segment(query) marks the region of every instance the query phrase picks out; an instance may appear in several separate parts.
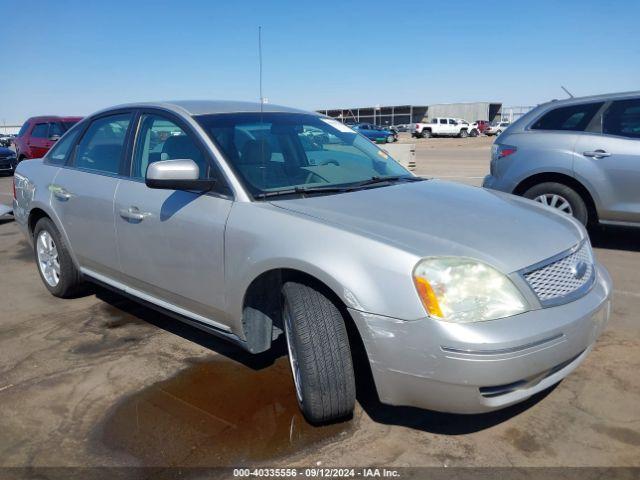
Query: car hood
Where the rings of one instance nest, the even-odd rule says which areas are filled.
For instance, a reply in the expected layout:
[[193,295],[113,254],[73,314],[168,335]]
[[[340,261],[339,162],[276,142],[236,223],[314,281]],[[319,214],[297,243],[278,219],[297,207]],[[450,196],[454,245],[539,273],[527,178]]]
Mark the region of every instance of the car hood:
[[420,257],[433,256],[462,256],[474,258],[490,264],[505,273],[510,273],[537,263],[572,247],[584,238],[583,230],[572,219],[528,200],[504,193],[438,180],[429,180],[331,195],[273,201],[274,206],[321,220],[403,249]]

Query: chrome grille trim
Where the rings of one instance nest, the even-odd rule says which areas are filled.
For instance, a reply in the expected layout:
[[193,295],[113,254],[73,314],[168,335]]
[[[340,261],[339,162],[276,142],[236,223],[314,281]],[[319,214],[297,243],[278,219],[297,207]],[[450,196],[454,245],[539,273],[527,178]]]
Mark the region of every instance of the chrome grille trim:
[[[587,239],[568,250],[520,271],[519,273],[536,295],[543,307],[567,303],[582,296],[593,286],[595,278],[595,264],[590,244]],[[577,278],[573,269],[580,260],[586,264],[586,270],[582,278]]]

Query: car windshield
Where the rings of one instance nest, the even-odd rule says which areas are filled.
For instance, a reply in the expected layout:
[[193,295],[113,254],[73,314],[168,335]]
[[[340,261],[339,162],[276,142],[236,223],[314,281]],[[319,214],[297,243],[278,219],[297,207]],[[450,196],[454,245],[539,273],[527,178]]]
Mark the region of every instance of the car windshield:
[[223,153],[227,161],[241,178],[247,189],[255,196],[263,196],[288,191],[328,190],[332,188],[356,186],[365,182],[370,185],[387,177],[391,180],[414,179],[413,175],[370,141],[336,120],[307,114],[269,112],[259,113],[217,114],[197,116],[196,119]]

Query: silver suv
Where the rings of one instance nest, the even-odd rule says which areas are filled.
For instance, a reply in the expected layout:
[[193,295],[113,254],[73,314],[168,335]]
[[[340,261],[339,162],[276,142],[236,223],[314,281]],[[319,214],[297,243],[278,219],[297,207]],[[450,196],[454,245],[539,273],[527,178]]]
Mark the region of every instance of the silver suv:
[[574,216],[584,225],[597,223],[640,226],[640,91],[554,101],[537,107],[510,126],[493,144],[490,173],[484,180],[484,187],[524,196]]
[[66,297],[76,294],[86,280],[124,292],[180,320],[225,338],[254,353],[266,351],[278,336],[285,335],[297,399],[307,419],[318,422],[349,415],[355,403],[355,380],[351,346],[364,344],[380,399],[386,403],[465,413],[488,411],[516,403],[556,383],[575,369],[590,351],[610,314],[611,277],[595,260],[585,230],[576,220],[514,196],[458,184],[415,177],[370,141],[332,118],[273,105],[220,102],[184,102],[168,104],[137,104],[108,109],[85,119],[66,133],[44,159],[19,163],[15,177],[14,217],[34,246],[34,254],[44,286],[55,296]]

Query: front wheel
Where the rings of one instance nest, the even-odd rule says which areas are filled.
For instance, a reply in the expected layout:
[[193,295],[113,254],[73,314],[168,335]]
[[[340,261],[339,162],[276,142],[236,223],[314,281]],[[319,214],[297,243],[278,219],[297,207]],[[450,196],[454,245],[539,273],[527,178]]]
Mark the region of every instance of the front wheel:
[[582,196],[570,187],[566,185],[554,182],[546,182],[534,186],[525,191],[523,196],[538,202],[542,204],[556,209],[563,213],[573,216],[585,226],[588,222],[588,210]]
[[289,357],[298,403],[305,417],[312,423],[322,423],[342,419],[352,414],[355,403],[355,380],[351,353],[344,319],[335,304],[320,291],[306,284],[288,281],[283,287],[283,321]]
[[393,143],[395,139],[393,135],[388,135],[386,139],[386,142],[389,143]]
[[422,134],[422,138],[426,138],[425,139],[433,137],[432,136],[432,132],[428,130],[423,130]]
[[479,131],[477,129],[473,129],[470,133],[470,136],[475,138],[476,137],[479,135]]
[[464,129],[460,131],[459,136],[461,138],[466,138],[468,135],[468,131],[465,129]]

